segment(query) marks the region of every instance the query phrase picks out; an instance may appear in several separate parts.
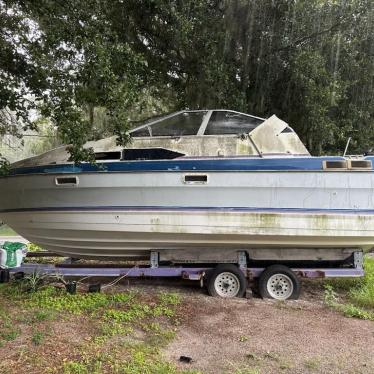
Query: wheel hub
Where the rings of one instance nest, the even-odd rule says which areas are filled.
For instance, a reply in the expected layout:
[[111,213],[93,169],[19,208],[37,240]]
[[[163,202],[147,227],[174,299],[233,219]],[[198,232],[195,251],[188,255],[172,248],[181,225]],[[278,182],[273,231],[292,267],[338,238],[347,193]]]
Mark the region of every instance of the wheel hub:
[[270,296],[275,299],[280,300],[285,300],[289,298],[292,294],[294,288],[292,280],[285,274],[273,274],[269,279],[267,283],[267,290]]
[[239,293],[240,287],[240,282],[237,276],[234,274],[230,272],[223,272],[217,276],[215,280],[214,285],[216,291],[219,296],[224,297],[235,297]]

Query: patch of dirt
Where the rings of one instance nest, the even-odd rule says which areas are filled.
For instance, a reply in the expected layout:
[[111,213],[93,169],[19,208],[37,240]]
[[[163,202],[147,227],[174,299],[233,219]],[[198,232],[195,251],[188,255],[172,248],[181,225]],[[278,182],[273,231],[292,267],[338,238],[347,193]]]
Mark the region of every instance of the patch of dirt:
[[[346,318],[334,311],[327,309],[317,300],[308,301],[306,294],[302,300],[281,303],[276,301],[256,299],[235,299],[227,300],[200,295],[189,295],[184,311],[184,321],[180,327],[176,338],[164,351],[166,358],[181,368],[201,369],[204,373],[231,373],[241,368],[257,368],[262,373],[277,373],[281,372],[304,373],[310,372],[319,373],[374,373],[374,322]],[[194,360],[191,364],[179,363],[180,355],[189,356]]]

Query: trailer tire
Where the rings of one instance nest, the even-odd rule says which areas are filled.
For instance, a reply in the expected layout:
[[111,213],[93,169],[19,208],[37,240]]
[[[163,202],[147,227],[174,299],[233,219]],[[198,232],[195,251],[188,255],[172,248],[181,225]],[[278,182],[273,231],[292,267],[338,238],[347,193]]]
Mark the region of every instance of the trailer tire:
[[267,268],[261,273],[258,284],[259,288],[259,292],[262,298],[270,298],[278,300],[298,299],[300,294],[300,282],[297,276],[291,269],[286,266],[282,265],[272,265]]
[[207,289],[210,296],[218,297],[216,296],[227,298],[239,297],[243,297],[246,291],[247,281],[244,274],[236,265],[230,264],[220,264],[215,268],[207,274]]

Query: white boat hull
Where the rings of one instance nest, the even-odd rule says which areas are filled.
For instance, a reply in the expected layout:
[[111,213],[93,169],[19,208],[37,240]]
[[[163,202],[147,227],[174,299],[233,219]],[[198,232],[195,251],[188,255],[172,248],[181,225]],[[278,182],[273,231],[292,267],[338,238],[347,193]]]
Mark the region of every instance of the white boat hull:
[[355,247],[367,250],[374,246],[374,176],[372,172],[316,172],[298,171],[276,172],[207,172],[208,180],[207,185],[186,185],[183,180],[185,173],[178,171],[162,172],[112,173],[87,173],[77,174],[79,182],[76,186],[58,186],[55,182],[56,174],[45,174],[2,178],[0,185],[0,218],[21,235],[44,248],[64,255],[82,258],[98,258],[103,257],[124,258],[135,255],[146,255],[151,249],[216,248],[289,248],[293,247],[312,248]]
[[[182,211],[129,211],[112,211],[108,212],[98,211],[8,213],[3,216],[9,225],[17,229],[18,233],[32,242],[52,251],[68,256],[83,258],[109,257],[122,258],[137,255],[147,255],[150,250],[171,248],[180,249],[198,247],[203,249],[226,248],[269,248],[273,247],[286,248],[329,248],[344,247],[370,249],[374,241],[374,216],[310,214],[291,213],[215,212],[198,211],[194,212]],[[361,223],[358,228],[357,221]]]

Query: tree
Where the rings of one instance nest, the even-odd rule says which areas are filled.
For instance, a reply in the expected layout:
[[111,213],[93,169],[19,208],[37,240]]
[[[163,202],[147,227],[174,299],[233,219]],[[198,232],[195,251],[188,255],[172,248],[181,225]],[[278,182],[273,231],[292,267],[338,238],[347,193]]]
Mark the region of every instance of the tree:
[[[351,151],[359,152],[371,145],[374,136],[373,105],[373,50],[374,42],[373,3],[368,0],[322,2],[318,0],[291,1],[219,0],[176,1],[156,0],[67,0],[60,2],[51,0],[27,1],[0,0],[0,110],[10,110],[25,127],[33,127],[28,111],[35,108],[55,123],[64,142],[72,144],[71,153],[74,160],[90,159],[90,154],[81,147],[87,139],[115,133],[122,145],[128,141],[127,131],[132,122],[155,112],[186,108],[228,107],[265,117],[275,113],[292,125],[312,152],[316,154],[342,150],[349,135],[353,138]],[[10,128],[0,116],[0,128]]]

